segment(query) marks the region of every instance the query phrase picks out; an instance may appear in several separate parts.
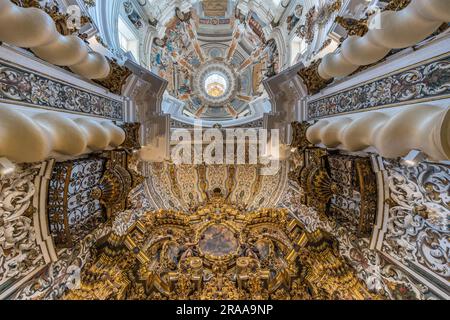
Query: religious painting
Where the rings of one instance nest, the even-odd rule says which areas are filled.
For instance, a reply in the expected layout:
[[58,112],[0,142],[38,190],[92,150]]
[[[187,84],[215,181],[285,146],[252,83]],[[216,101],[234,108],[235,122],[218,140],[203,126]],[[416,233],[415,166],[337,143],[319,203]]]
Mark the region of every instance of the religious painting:
[[215,257],[221,257],[229,255],[234,253],[237,251],[239,244],[238,240],[235,236],[234,232],[224,225],[220,224],[213,224],[205,229],[202,234],[199,243],[199,247],[202,252],[210,256]]

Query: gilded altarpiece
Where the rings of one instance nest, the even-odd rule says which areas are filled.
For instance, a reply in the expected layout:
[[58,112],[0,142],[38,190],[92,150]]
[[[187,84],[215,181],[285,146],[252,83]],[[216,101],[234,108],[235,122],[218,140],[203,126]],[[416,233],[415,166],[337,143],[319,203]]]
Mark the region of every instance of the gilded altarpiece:
[[337,253],[335,240],[326,232],[318,230],[312,233],[306,232],[300,223],[288,216],[286,209],[263,209],[256,211],[243,211],[225,200],[221,194],[215,194],[209,201],[192,213],[162,210],[147,213],[124,234],[111,233],[106,244],[97,248],[95,261],[83,272],[81,286],[67,293],[64,299],[126,299],[139,300],[192,299],[196,300],[281,299],[377,299],[381,297],[369,293],[366,287],[355,275],[354,271]]

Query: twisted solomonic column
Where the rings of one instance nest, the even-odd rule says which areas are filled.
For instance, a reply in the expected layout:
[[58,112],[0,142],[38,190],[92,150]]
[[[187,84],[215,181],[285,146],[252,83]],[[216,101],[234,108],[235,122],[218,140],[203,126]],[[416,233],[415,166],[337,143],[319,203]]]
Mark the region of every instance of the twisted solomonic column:
[[47,13],[40,9],[36,8],[23,8],[16,5],[9,0],[0,0],[0,41],[19,47],[30,48],[39,58],[56,65],[69,67],[73,72],[89,79],[102,79],[107,77],[110,72],[110,65],[106,58],[101,54],[94,52],[90,52],[88,46],[79,37],[72,35],[65,36],[60,34],[57,30],[54,21]]
[[450,0],[412,0],[410,4],[402,10],[398,11],[385,11],[371,17],[370,25],[374,27],[369,30],[363,37],[355,36],[350,36],[342,43],[341,50],[335,53],[331,53],[325,56],[319,66],[318,71],[320,77],[326,80],[337,77],[344,77],[349,75],[355,71],[361,66],[369,65],[377,62],[383,58],[389,53],[391,49],[400,49],[412,46],[423,40],[434,32],[445,22],[450,22]]
[[329,148],[337,148],[352,152],[361,151],[371,147],[375,147],[380,155],[387,158],[394,158],[406,156],[411,150],[419,150],[425,153],[432,160],[441,161],[450,159],[450,109],[429,105],[405,106],[402,111],[392,115],[382,111],[367,112],[358,117],[340,117],[320,120],[307,130],[307,139],[314,144],[322,144]]
[[17,163],[28,163],[39,162],[51,157],[55,157],[59,155],[70,156],[78,156],[92,152],[110,149],[120,146],[125,140],[125,131],[108,120],[100,122],[84,117],[72,119],[55,112],[44,111],[33,115],[27,115],[15,108],[0,105],[0,157],[5,157]]

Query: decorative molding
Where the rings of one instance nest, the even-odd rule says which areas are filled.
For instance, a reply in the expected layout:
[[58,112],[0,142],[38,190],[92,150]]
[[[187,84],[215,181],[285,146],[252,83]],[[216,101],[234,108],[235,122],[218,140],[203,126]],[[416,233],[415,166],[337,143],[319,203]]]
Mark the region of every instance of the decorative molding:
[[377,292],[388,299],[395,300],[432,300],[445,298],[422,281],[412,276],[404,266],[394,259],[390,259],[380,252],[369,248],[369,242],[367,238],[362,238],[356,235],[351,227],[344,224],[333,226],[331,233],[339,240],[339,250],[341,255],[348,259],[349,263],[354,267],[358,275],[366,284],[371,292]]
[[52,159],[42,163],[39,174],[35,178],[34,182],[36,190],[33,200],[33,205],[37,210],[34,211],[33,224],[36,231],[36,238],[37,242],[40,246],[46,262],[57,261],[57,254],[55,245],[50,230],[47,212],[48,195],[48,191],[53,169],[56,161]]
[[129,201],[128,197],[130,192],[135,188],[144,182],[144,177],[131,168],[133,161],[127,152],[119,151],[112,151],[107,153],[108,160],[106,164],[106,169],[97,186],[91,190],[91,196],[99,200],[102,205],[106,208],[108,218],[112,218],[118,213],[123,211],[129,208]]
[[[0,295],[1,298],[20,300],[57,300],[61,298],[67,290],[75,289],[79,287],[80,283],[80,276],[82,268],[91,261],[95,255],[95,245],[112,231],[120,234],[120,230],[128,230],[146,211],[154,209],[148,201],[144,191],[144,184],[139,185],[128,194],[129,210],[119,213],[112,219],[105,223],[98,225],[97,228],[85,237],[81,238],[70,248],[64,248],[58,252],[58,258],[44,263],[26,278],[21,281],[16,283],[6,292]],[[129,163],[129,169],[133,170],[137,169],[134,163]]]
[[18,103],[35,107],[105,118],[120,121],[124,121],[124,106],[123,102],[115,100],[89,92],[73,85],[49,78],[41,74],[0,60],[0,101],[7,103],[16,104]]
[[36,230],[34,223],[34,214],[36,210],[32,202],[35,195],[36,189],[34,182],[40,171],[41,165],[37,164],[18,169],[15,173],[8,177],[0,180],[0,296],[12,287],[23,278],[34,272],[41,267],[47,262],[38,240],[40,230]]
[[301,69],[298,73],[308,90],[308,93],[311,95],[315,94],[319,92],[329,84],[332,82],[332,79],[326,80],[321,77],[318,72],[318,68],[322,60],[320,59],[310,64],[312,65]]
[[411,0],[390,0],[388,4],[384,9],[384,11],[388,11],[386,10],[393,11],[398,11],[402,10],[408,6],[411,2]]
[[120,126],[125,132],[125,140],[120,147],[127,150],[138,150],[141,148],[140,139],[141,124],[136,122],[135,123],[127,122],[128,123],[118,124],[119,128]]
[[[227,129],[236,128],[263,128],[264,124],[264,120],[262,118],[257,120],[256,120],[236,126],[232,126],[226,127]],[[170,122],[170,127],[173,128],[182,128],[193,129],[195,125],[186,123],[173,119],[171,119]]]
[[411,168],[401,166],[395,161],[384,160],[384,165],[388,174],[388,180],[390,191],[390,197],[386,232],[381,251],[401,262],[412,269],[424,269],[428,279],[445,290],[449,296],[450,292],[447,282],[450,280],[449,255],[450,250],[448,222],[450,209],[450,200],[448,190],[450,179],[450,168],[445,165],[430,163],[423,163]]
[[92,248],[96,242],[108,234],[111,230],[110,224],[106,224],[100,226],[92,233],[76,244],[75,248],[65,249],[59,253],[57,261],[47,264],[45,268],[35,277],[21,286],[12,294],[7,298],[17,300],[59,300],[68,289],[76,288],[79,284],[81,271],[85,264],[89,262],[92,258]]
[[447,55],[436,60],[425,62],[408,69],[395,72],[386,76],[329,96],[321,98],[317,100],[308,102],[307,109],[307,114],[308,120],[317,119],[336,115],[396,106],[435,99],[442,99],[450,97],[450,56]]
[[341,255],[347,259],[349,263],[356,271],[359,278],[365,282],[370,292],[379,294],[387,299],[398,300],[433,300],[446,298],[446,296],[433,285],[414,274],[402,263],[380,251],[370,248],[370,238],[360,236],[354,224],[338,219],[332,219],[317,212],[314,208],[305,206],[301,202],[305,192],[301,187],[300,189],[295,181],[291,181],[289,190],[285,194],[280,206],[289,210],[290,214],[302,223],[307,231],[311,233],[319,229],[327,231],[337,239],[339,243],[339,251]]
[[377,189],[376,176],[372,169],[371,158],[344,155],[333,152],[328,152],[324,149],[304,146],[292,157],[296,158],[294,166],[288,176],[301,187],[302,191],[299,203],[312,208],[320,214],[336,221],[344,221],[352,226],[358,236],[369,236],[372,232],[377,211]]
[[307,122],[292,122],[291,125],[293,131],[292,136],[292,138],[291,147],[300,149],[300,151],[303,151],[306,147],[311,146],[310,142],[307,140],[306,133],[311,124]]
[[216,189],[220,189],[229,202],[250,209],[275,207],[285,189],[288,169],[286,163],[282,161],[278,174],[271,176],[263,176],[259,175],[260,165],[239,165],[235,166],[219,165],[187,165],[177,166],[167,163],[145,163],[144,167],[148,192],[147,197],[153,201],[159,209],[173,209],[186,211],[203,204]]
[[361,37],[365,35],[369,30],[368,23],[368,19],[356,19],[348,17],[343,17],[340,16],[336,17],[335,22],[339,24],[342,28],[344,28],[349,36],[357,36]]
[[133,72],[124,66],[120,66],[116,61],[112,59],[108,59],[110,66],[110,72],[107,78],[94,80],[93,81],[106,88],[112,93],[119,95],[122,95],[122,90],[128,78]]
[[48,190],[48,195],[47,212],[49,223],[49,229],[54,239],[55,245],[59,248],[71,248],[106,220],[106,216],[99,200],[93,197],[91,193],[93,189],[98,186],[105,171],[105,159],[95,157],[90,159],[81,159],[74,161],[69,161],[58,163],[54,166]]

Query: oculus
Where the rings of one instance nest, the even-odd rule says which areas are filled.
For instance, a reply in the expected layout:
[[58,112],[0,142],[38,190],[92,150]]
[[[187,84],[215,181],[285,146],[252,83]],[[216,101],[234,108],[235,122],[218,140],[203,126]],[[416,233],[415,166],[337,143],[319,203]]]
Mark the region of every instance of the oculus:
[[228,64],[218,59],[214,59],[202,64],[197,70],[194,76],[194,83],[193,81],[194,92],[204,105],[212,107],[222,107],[234,99],[239,89],[239,79],[233,68]]
[[228,85],[225,76],[219,73],[213,73],[207,77],[204,84],[205,90],[208,96],[213,97],[219,97],[223,96],[228,88]]

